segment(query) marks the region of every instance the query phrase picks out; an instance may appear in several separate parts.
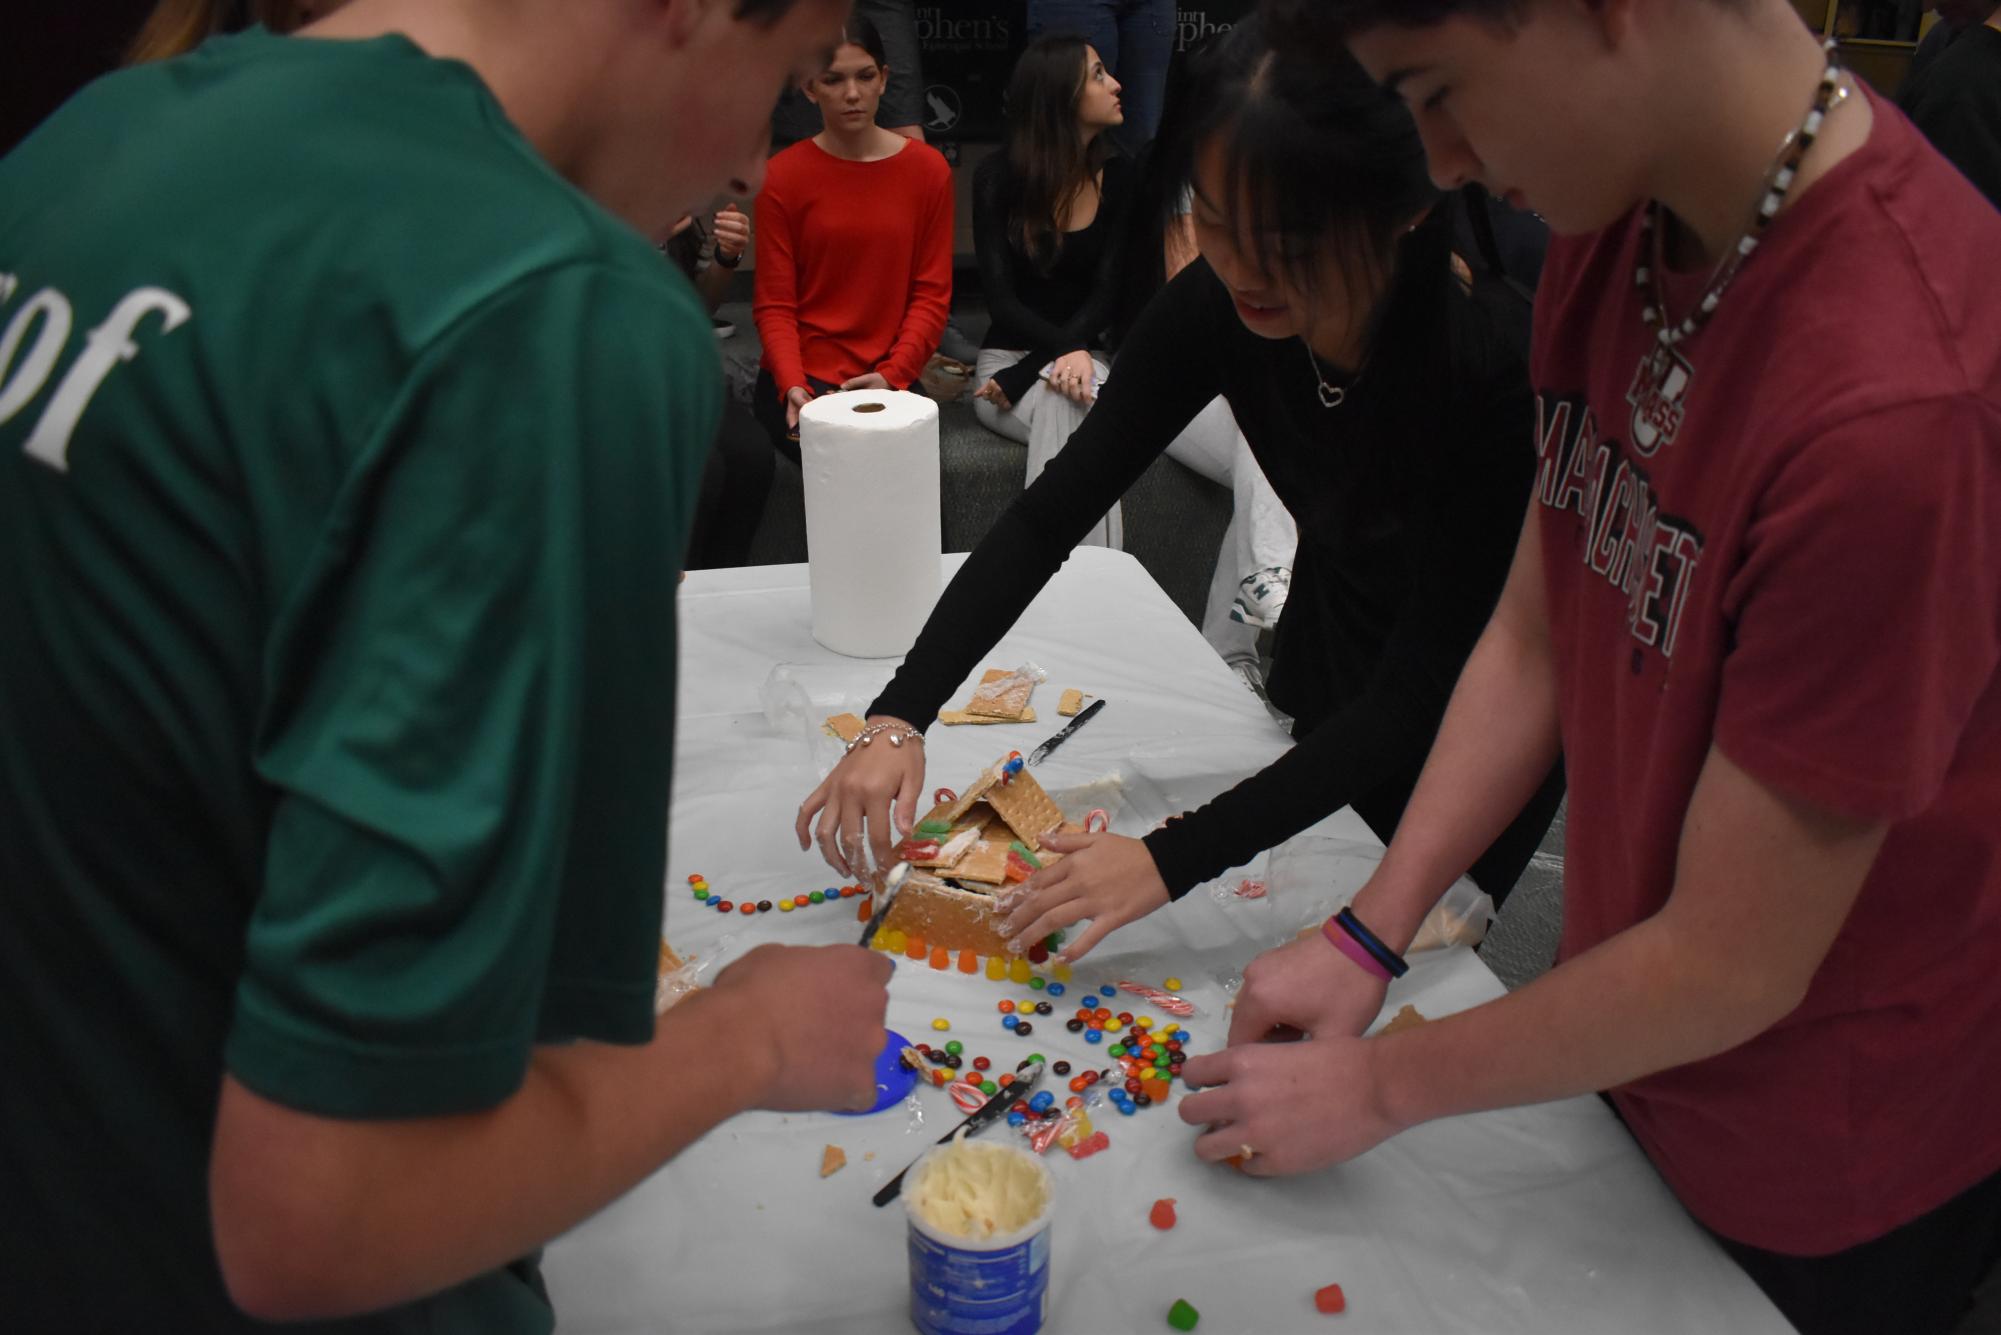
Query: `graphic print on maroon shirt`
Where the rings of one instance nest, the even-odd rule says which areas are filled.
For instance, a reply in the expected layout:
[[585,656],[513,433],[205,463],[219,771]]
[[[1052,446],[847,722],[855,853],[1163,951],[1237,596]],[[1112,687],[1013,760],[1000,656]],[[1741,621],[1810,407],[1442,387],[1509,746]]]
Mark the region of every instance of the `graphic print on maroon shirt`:
[[[1640,219],[1553,247],[1538,301],[1533,379],[1539,394],[1535,503],[1570,785],[1563,959],[1654,915],[1669,898],[1690,794],[1712,746],[1774,790],[1891,829],[1858,898],[1800,1007],[1752,1042],[1613,1091],[1625,1116],[1672,1187],[1698,1217],[1724,1235],[1785,1253],[1822,1255],[1882,1235],[2001,1168],[2001,870],[2001,309],[1988,274],[2001,245],[2001,219],[1899,116],[1872,95],[1873,135],[1779,215],[1705,329],[1665,356],[1643,321],[1633,278]],[[1690,310],[1708,275],[1669,275],[1669,311]]]

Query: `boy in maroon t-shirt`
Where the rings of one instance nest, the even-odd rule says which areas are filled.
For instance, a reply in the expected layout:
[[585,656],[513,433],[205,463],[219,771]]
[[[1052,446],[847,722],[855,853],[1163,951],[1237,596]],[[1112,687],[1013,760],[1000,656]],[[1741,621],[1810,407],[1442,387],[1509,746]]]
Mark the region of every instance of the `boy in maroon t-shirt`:
[[[1441,185],[1476,182],[1543,215],[1557,234],[1539,293],[1532,375],[1540,397],[1540,477],[1506,593],[1462,678],[1398,837],[1346,920],[1251,965],[1225,1052],[1189,1062],[1190,1080],[1220,1086],[1183,1102],[1207,1159],[1253,1151],[1249,1172],[1293,1173],[1356,1156],[1405,1127],[1436,1117],[1605,1090],[1669,1183],[1802,1331],[1949,1331],[2001,1251],[2001,512],[2001,309],[1988,268],[2001,247],[2001,219],[1893,108],[1836,67],[1782,0],[1300,0],[1294,22],[1349,49],[1413,110]],[[1356,1039],[1381,1007],[1386,970],[1437,896],[1522,804],[1562,744],[1571,784],[1565,924],[1558,968],[1500,1001],[1382,1041]],[[1281,1023],[1312,1035],[1303,1045],[1257,1043]]]

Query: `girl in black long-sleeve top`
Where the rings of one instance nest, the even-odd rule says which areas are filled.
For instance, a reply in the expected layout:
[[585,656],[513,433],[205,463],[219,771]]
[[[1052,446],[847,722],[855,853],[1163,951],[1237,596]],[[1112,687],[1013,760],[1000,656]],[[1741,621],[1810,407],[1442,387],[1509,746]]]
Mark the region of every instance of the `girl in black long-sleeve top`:
[[[973,199],[975,248],[993,321],[975,367],[975,410],[985,427],[1028,447],[1026,481],[1032,484],[1081,423],[1107,373],[1104,360],[1094,356],[1115,316],[1133,178],[1128,160],[1110,155],[1103,132],[1122,121],[1118,87],[1091,46],[1075,36],[1050,35],[1032,42],[1016,66],[1008,90],[1009,133],[1003,149],[983,162],[975,175]],[[1116,502],[1080,541],[1121,546],[1120,517]]]
[[[1269,694],[1296,721],[1294,749],[1214,801],[1139,839],[1118,835],[1052,836],[1045,846],[1067,855],[1026,882],[1010,901],[1009,934],[1024,944],[1088,917],[1093,923],[1064,952],[1075,960],[1109,932],[1350,804],[1386,842],[1399,822],[1457,678],[1499,595],[1521,526],[1533,470],[1532,403],[1520,347],[1451,272],[1450,225],[1409,115],[1348,60],[1307,62],[1272,54],[1255,24],[1231,32],[1192,91],[1199,105],[1183,155],[1201,255],[1149,305],[1121,347],[1120,369],[1075,437],[967,560],[870,716],[925,723],[1050,576],[1103,507],[1130,485],[1204,403],[1221,394],[1301,533],[1290,599],[1278,630]],[[921,747],[869,747],[850,754],[800,809],[801,845],[816,812],[822,850],[844,872],[869,849],[885,859],[898,824],[907,828],[923,785]],[[1514,884],[1561,797],[1560,767],[1470,872],[1498,900]]]

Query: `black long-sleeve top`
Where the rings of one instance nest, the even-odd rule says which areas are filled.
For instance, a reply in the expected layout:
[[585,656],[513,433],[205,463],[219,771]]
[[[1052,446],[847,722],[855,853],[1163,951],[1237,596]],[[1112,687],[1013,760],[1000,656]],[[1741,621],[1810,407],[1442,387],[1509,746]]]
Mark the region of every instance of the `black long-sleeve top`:
[[1007,221],[1013,190],[1005,153],[995,153],[981,163],[974,178],[973,209],[975,251],[992,319],[983,347],[1027,352],[1020,362],[993,377],[1011,402],[1020,402],[1048,361],[1069,352],[1098,347],[1116,312],[1130,206],[1135,186],[1131,162],[1115,155],[1103,164],[1098,211],[1088,226],[1065,234],[1054,261],[1045,272],[1009,241]]
[[[1324,408],[1306,348],[1299,339],[1269,340],[1244,329],[1223,284],[1198,260],[1167,286],[1138,321],[1121,351],[1118,369],[1082,426],[967,559],[873,711],[925,723],[994,644],[993,626],[1012,624],[1089,528],[1212,397],[1226,397],[1257,461],[1298,523],[1300,542],[1269,681],[1272,701],[1294,717],[1300,742],[1274,763],[1201,808],[1144,836],[1164,882],[1173,897],[1388,786],[1408,788],[1430,747],[1459,673],[1498,599],[1521,526],[1533,473],[1532,402],[1521,359],[1468,300],[1453,315],[1463,327],[1454,359],[1411,378],[1365,367],[1339,408]],[[1554,799],[1530,806],[1500,842],[1532,850],[1553,808]]]

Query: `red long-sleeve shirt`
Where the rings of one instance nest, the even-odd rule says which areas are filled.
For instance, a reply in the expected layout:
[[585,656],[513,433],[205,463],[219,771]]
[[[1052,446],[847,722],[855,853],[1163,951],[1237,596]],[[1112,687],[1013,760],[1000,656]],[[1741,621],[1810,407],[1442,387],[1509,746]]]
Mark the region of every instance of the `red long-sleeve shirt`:
[[915,382],[939,341],[949,310],[953,245],[953,187],[950,167],[936,150],[914,140],[889,158],[867,163],[840,159],[806,139],[772,157],[754,209],[758,233],[753,314],[763,345],[762,365],[771,372],[780,395],[811,377],[836,384],[871,371],[880,372],[895,389]]

